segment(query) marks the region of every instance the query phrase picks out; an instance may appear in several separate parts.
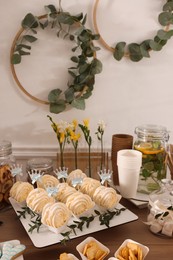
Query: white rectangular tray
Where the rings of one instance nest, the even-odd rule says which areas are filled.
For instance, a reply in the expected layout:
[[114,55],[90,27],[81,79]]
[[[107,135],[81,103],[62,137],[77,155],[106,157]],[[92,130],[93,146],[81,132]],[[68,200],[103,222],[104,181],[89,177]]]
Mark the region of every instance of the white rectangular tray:
[[[56,234],[48,230],[45,226],[41,226],[39,231],[38,234],[36,230],[35,229],[32,233],[28,232],[29,228],[30,218],[30,216],[26,216],[26,220],[25,218],[20,218],[20,220],[32,242],[33,242],[34,246],[39,248],[47,246],[61,242],[61,241],[64,237],[60,234]],[[114,217],[110,222],[110,227],[118,226],[119,225],[133,221],[138,219],[138,216],[131,212],[131,211],[127,209],[124,211],[122,211],[120,215]],[[91,222],[89,228],[83,228],[83,231],[78,230],[76,235],[71,233],[70,237],[71,239],[82,236],[88,234],[89,234],[106,229],[108,228],[104,225],[100,225],[98,218],[95,218],[93,222]],[[10,201],[17,215],[17,211],[21,210],[20,206],[16,201],[11,198],[10,197]],[[125,207],[120,204],[115,208],[123,208]]]

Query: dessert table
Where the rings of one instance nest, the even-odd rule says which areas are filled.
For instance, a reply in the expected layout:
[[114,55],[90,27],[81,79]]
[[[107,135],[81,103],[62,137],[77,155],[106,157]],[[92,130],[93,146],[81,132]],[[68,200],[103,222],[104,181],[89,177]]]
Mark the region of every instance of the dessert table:
[[71,253],[80,259],[78,252],[76,250],[76,246],[83,241],[86,237],[91,236],[98,240],[105,245],[110,249],[110,254],[106,257],[108,258],[113,256],[115,252],[125,239],[129,238],[139,242],[149,247],[149,252],[146,258],[148,260],[171,260],[173,255],[173,240],[170,238],[165,238],[157,236],[151,233],[148,228],[142,221],[146,221],[148,210],[147,208],[139,208],[126,199],[122,199],[121,204],[138,216],[137,220],[124,224],[113,227],[87,235],[72,239],[66,243],[66,246],[59,243],[49,246],[40,248],[36,248],[33,244],[28,235],[17,216],[13,208],[9,208],[4,211],[0,211],[0,221],[4,222],[0,227],[0,242],[12,240],[19,240],[21,244],[25,244],[26,248],[23,254],[23,260],[36,260],[40,259],[45,260],[54,260],[58,259],[60,254],[64,252]]

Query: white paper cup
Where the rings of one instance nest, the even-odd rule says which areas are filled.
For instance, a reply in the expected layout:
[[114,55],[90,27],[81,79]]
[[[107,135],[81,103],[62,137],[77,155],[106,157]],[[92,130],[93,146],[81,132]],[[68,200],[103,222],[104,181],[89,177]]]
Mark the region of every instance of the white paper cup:
[[138,151],[129,149],[125,149],[127,150],[122,150],[118,151],[117,160],[118,171],[119,183],[120,191],[121,195],[125,198],[134,198],[136,195],[138,185],[140,170],[142,163],[142,153]]
[[120,194],[125,198],[134,198],[136,196],[138,184],[139,179],[140,169],[137,170],[133,169],[129,169],[118,167],[119,185],[120,190]]
[[117,165],[123,167],[123,168],[134,169],[140,168],[142,164],[142,153],[139,151],[128,149],[124,149],[126,150],[122,150],[118,151],[117,156]]

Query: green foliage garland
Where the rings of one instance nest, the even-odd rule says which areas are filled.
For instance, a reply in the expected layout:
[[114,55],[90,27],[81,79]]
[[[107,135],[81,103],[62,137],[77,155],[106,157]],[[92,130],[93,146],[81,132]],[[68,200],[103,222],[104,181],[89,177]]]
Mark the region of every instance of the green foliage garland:
[[[126,42],[123,41],[116,44],[115,48],[108,46],[101,36],[100,40],[106,48],[112,51],[113,53],[114,58],[118,61],[120,61],[125,55],[125,57],[129,57],[131,61],[137,62],[143,59],[144,57],[149,58],[150,56],[149,52],[152,50],[155,51],[160,51],[167,42],[173,35],[173,30],[170,30],[170,25],[173,24],[173,0],[167,0],[163,7],[163,12],[160,13],[158,17],[159,22],[164,28],[157,31],[157,33],[154,37],[153,39],[149,39],[145,40],[140,43],[131,43],[127,45]],[[96,0],[94,8],[94,23],[96,32],[99,33],[98,27],[96,21],[96,11],[99,0]]]
[[[51,91],[48,96],[48,102],[43,102],[50,105],[50,112],[57,114],[65,110],[68,105],[83,110],[85,109],[85,100],[91,96],[94,88],[95,79],[95,75],[102,71],[102,64],[96,57],[96,51],[100,49],[94,46],[93,41],[99,39],[99,34],[93,34],[91,30],[85,27],[86,17],[81,13],[77,15],[72,15],[68,12],[64,12],[61,7],[57,10],[54,5],[45,6],[46,14],[40,17],[37,17],[30,13],[25,16],[22,22],[22,30],[26,33],[19,33],[19,35],[14,42],[14,48],[12,48],[11,61],[11,66],[21,63],[23,55],[30,55],[31,48],[31,44],[37,40],[36,33],[37,35],[37,28],[45,29],[46,27],[57,30],[57,37],[61,37],[66,38],[76,44],[72,49],[72,53],[78,52],[78,54],[72,56],[71,59],[75,66],[67,69],[72,78],[71,82],[68,84],[68,88],[63,92],[58,88]],[[16,74],[14,74],[16,81],[25,94],[28,94],[17,78]],[[39,102],[39,99],[35,100]],[[31,98],[33,97],[29,94]]]

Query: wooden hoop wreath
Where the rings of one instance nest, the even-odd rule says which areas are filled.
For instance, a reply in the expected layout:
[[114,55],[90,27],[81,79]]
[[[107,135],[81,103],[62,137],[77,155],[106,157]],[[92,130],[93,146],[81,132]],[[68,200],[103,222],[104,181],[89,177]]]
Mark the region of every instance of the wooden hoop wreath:
[[[12,75],[17,85],[22,91],[26,95],[33,100],[42,104],[50,105],[50,112],[55,113],[59,113],[65,110],[67,105],[69,105],[78,109],[85,109],[85,100],[91,96],[94,88],[95,79],[95,75],[102,71],[102,65],[96,56],[96,51],[100,49],[99,47],[95,47],[92,40],[98,40],[99,36],[91,32],[91,30],[85,27],[86,15],[84,18],[82,13],[74,16],[67,12],[63,12],[61,8],[57,11],[54,5],[49,5],[45,7],[48,13],[37,17],[30,13],[26,15],[22,22],[22,27],[17,33],[13,41],[10,52],[10,62]],[[48,101],[40,99],[30,94],[21,83],[16,73],[14,64],[20,64],[22,55],[28,55],[31,53],[24,50],[32,48],[30,46],[23,44],[23,40],[31,43],[38,39],[32,35],[24,34],[25,30],[31,30],[35,35],[37,32],[35,28],[40,27],[43,29],[49,25],[49,23],[51,28],[56,28],[57,37],[67,38],[76,44],[72,49],[73,54],[79,47],[79,52],[76,56],[74,53],[70,60],[76,65],[68,69],[68,73],[72,76],[72,83],[68,83],[68,88],[64,91],[58,88],[51,91],[48,96]],[[71,26],[74,26],[75,32],[71,33]],[[43,24],[40,20],[48,18]]]
[[[16,43],[19,39],[22,34],[25,30],[24,28],[21,28],[17,33],[13,41],[10,52],[10,65],[12,74],[15,81],[17,85],[23,93],[33,100],[39,103],[49,105],[50,103],[50,102],[43,100],[40,99],[30,94],[24,87],[21,83],[17,76],[14,64],[13,65],[11,61],[14,51],[15,51]],[[43,15],[38,17],[39,20],[46,18],[46,15]]]
[[108,44],[103,38],[100,33],[97,22],[97,13],[98,5],[100,0],[95,0],[94,6],[93,9],[93,22],[94,28],[97,34],[101,35],[100,36],[99,40],[104,47],[108,50],[113,53],[114,58],[119,61],[124,57],[130,58],[131,60],[136,62],[141,60],[141,59],[145,57],[148,58],[150,57],[149,53],[151,50],[156,51],[160,51],[162,48],[173,35],[173,30],[170,30],[170,25],[173,24],[173,0],[167,0],[166,4],[164,4],[163,8],[163,12],[161,13],[160,14],[158,18],[159,22],[164,28],[160,30],[158,30],[153,40],[151,39],[145,40],[141,43],[140,44],[136,43],[132,43],[127,45],[127,51],[125,51],[125,48],[126,44],[124,41],[116,44],[115,48],[112,47],[108,45]]

